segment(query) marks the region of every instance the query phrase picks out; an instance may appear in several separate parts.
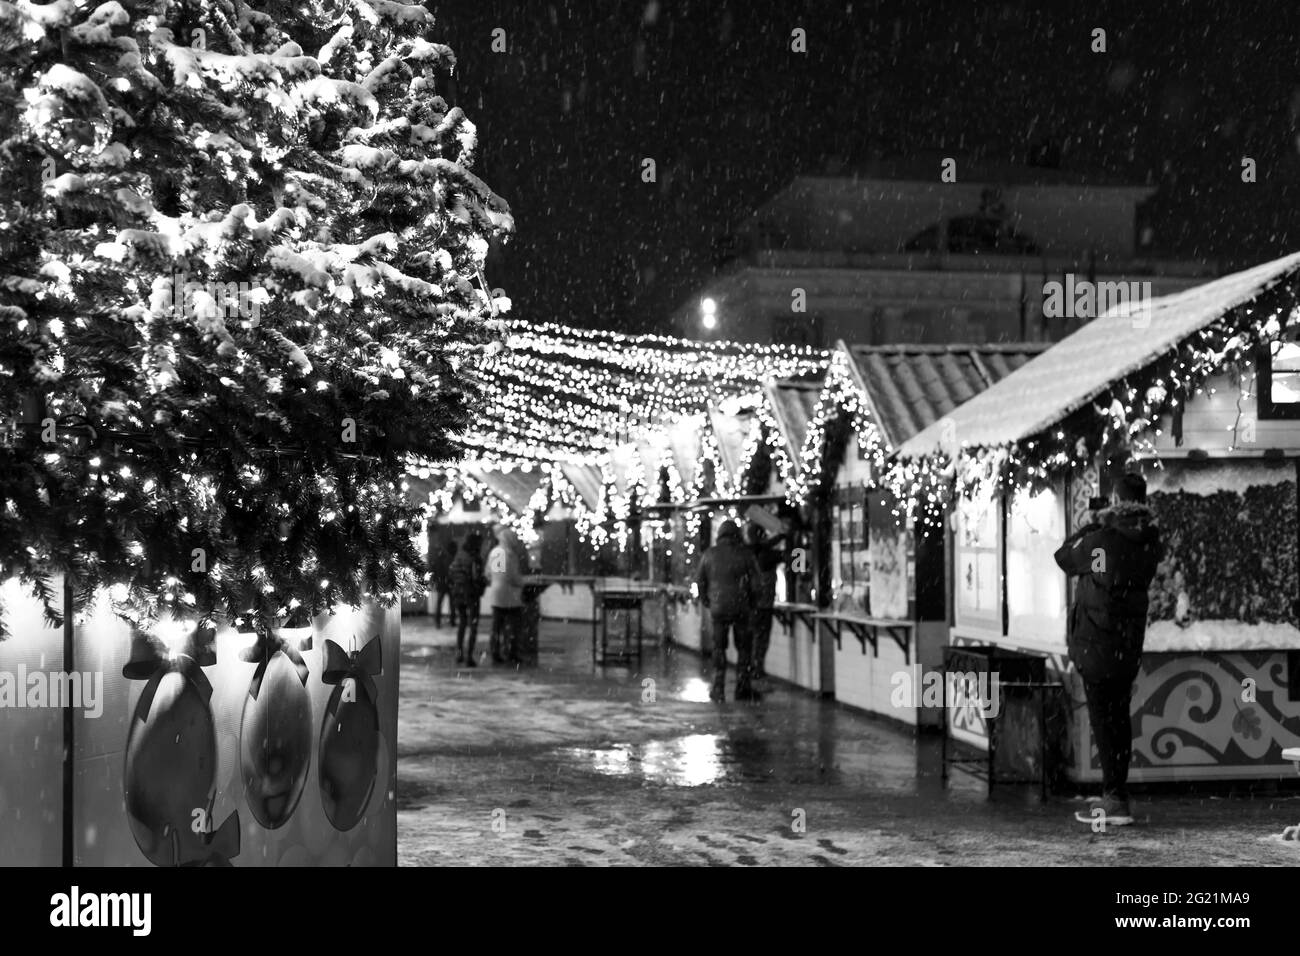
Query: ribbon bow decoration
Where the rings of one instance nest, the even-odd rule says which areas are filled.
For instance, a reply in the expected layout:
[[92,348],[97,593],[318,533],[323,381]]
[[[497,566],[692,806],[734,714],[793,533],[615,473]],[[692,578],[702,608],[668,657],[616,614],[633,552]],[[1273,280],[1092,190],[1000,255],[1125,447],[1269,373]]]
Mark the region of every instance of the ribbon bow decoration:
[[178,651],[171,652],[158,637],[140,632],[133,637],[130,660],[122,667],[122,676],[128,680],[145,680],[149,682],[142,692],[137,704],[136,715],[142,720],[146,719],[162,677],[166,673],[179,672],[194,685],[206,704],[211,699],[212,687],[201,668],[217,664],[215,649],[216,629],[209,627],[196,627]]
[[180,835],[175,829],[171,831],[173,867],[201,867],[206,866],[231,867],[231,859],[239,854],[241,845],[238,810],[231,813],[216,831],[202,834],[196,846],[190,846],[182,851]]
[[239,656],[242,661],[258,664],[249,688],[249,695],[254,699],[258,698],[261,684],[271,660],[277,652],[284,654],[294,667],[302,684],[306,685],[310,672],[308,667],[299,650],[309,650],[313,647],[310,633],[303,637],[290,640],[270,631],[259,631],[253,644],[241,650]]
[[350,677],[365,688],[372,702],[377,700],[377,690],[371,677],[383,674],[380,637],[376,635],[359,650],[348,653],[330,639],[325,640],[325,662],[321,680],[325,683],[337,685]]

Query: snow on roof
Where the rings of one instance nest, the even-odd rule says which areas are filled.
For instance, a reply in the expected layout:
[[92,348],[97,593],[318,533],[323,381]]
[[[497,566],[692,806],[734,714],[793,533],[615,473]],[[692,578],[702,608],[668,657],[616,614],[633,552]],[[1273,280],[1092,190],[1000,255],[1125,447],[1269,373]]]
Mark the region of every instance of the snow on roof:
[[[1194,334],[1278,283],[1291,282],[1300,290],[1300,252],[1148,303],[1149,313],[1133,303],[1116,305],[944,417],[953,423],[955,438],[965,447],[994,447],[1012,444],[1038,434],[1057,423],[1106,390],[1112,383],[1146,366]],[[904,443],[896,454],[901,458],[922,458],[943,448],[943,424],[934,423]]]

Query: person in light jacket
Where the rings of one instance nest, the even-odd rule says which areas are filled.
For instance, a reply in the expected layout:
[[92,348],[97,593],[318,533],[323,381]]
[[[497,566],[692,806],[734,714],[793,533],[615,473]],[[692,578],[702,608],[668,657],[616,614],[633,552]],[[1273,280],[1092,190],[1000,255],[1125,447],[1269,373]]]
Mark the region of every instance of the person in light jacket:
[[497,544],[489,553],[487,565],[487,597],[493,613],[492,635],[490,643],[492,658],[495,663],[503,663],[507,659],[516,661],[521,638],[520,629],[522,624],[524,579],[518,537],[512,529],[503,525],[497,531]]

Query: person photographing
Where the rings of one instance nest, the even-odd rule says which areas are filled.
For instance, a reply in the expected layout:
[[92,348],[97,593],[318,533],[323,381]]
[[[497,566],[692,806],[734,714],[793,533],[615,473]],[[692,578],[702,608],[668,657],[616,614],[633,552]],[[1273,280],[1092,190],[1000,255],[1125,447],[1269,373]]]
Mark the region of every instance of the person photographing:
[[1078,821],[1090,824],[1099,818],[1112,827],[1133,823],[1127,781],[1132,751],[1131,697],[1133,684],[1139,672],[1149,603],[1148,590],[1163,553],[1160,533],[1146,499],[1146,482],[1139,474],[1125,473],[1116,483],[1110,503],[1094,500],[1092,520],[1067,538],[1053,556],[1060,569],[1077,579],[1067,642],[1069,655],[1083,682],[1089,717],[1102,771],[1102,796],[1091,801],[1090,809],[1075,814]]
[[784,542],[787,536],[785,532],[769,538],[766,531],[760,524],[751,523],[746,530],[748,546],[755,559],[760,574],[756,583],[753,616],[753,667],[754,677],[761,680],[766,678],[765,661],[770,641],[773,622],[778,569],[785,559]]

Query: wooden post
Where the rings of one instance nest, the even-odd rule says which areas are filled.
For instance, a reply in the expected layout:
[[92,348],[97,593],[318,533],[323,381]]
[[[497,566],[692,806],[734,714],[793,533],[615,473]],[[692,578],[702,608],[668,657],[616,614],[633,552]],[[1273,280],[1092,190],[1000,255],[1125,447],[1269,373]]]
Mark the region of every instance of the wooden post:
[[[66,694],[63,702],[62,713],[63,749],[62,774],[62,867],[69,868],[75,864],[75,757],[75,716],[71,694]],[[68,675],[64,688],[72,688],[71,676],[75,669],[74,651],[73,586],[71,576],[65,575],[63,583],[63,672]]]
[[[831,554],[831,494],[824,490],[814,496],[812,504],[814,567],[816,578],[815,605],[824,611],[831,607],[831,583],[832,579]],[[819,676],[819,691],[822,696],[834,696],[834,646],[828,629],[818,623],[816,627],[816,639],[818,646]]]

